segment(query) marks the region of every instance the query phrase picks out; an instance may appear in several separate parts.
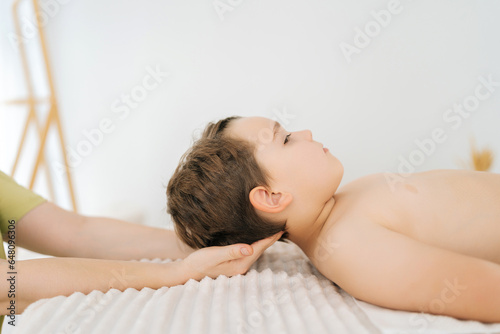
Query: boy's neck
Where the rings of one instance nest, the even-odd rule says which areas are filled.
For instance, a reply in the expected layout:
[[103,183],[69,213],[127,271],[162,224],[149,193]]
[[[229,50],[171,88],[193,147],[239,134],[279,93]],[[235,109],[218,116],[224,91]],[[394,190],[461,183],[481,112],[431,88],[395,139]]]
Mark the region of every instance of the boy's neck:
[[[311,224],[303,225],[300,230],[290,231],[289,239],[298,246],[308,255],[310,249],[315,243],[330,217],[331,217],[334,210],[336,201],[334,197],[331,197],[325,204],[319,214],[315,218],[314,216]],[[304,219],[302,217],[298,219]]]

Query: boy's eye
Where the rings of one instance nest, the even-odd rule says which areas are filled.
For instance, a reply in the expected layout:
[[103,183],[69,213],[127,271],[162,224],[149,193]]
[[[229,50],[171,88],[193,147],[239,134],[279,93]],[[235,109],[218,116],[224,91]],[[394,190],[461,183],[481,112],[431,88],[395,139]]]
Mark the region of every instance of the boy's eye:
[[291,133],[289,134],[285,137],[284,144],[286,144],[289,140],[290,135],[291,137]]

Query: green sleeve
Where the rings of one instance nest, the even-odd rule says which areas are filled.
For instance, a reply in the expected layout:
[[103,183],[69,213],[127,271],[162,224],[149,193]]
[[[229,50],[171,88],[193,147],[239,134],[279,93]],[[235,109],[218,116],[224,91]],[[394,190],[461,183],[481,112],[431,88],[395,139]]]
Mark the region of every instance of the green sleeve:
[[[10,177],[1,171],[0,172],[0,231],[2,236],[7,233],[8,229],[9,221],[13,221],[16,222],[32,209],[46,201],[46,199],[23,187],[18,184]],[[0,240],[0,258],[4,259],[6,258],[3,244]],[[4,316],[0,316],[0,333],[2,330],[2,325],[4,320]]]
[[10,177],[1,171],[0,172],[0,231],[3,236],[8,230],[9,221],[13,220],[16,222],[32,209],[46,201],[46,199],[18,184]]

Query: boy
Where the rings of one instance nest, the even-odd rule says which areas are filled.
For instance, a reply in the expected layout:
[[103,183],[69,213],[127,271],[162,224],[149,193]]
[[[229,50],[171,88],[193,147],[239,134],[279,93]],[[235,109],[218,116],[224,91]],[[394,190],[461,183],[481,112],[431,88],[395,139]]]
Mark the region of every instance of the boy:
[[[206,276],[214,278],[221,274],[228,276],[245,273],[253,263],[281,234],[247,245],[242,244],[218,247],[195,251],[180,242],[173,231],[167,229],[155,228],[102,217],[88,217],[67,211],[46,200],[42,197],[19,185],[0,170],[0,230],[4,239],[8,244],[8,250],[5,255],[3,247],[0,247],[0,315],[9,315],[9,321],[15,318],[14,315],[22,313],[27,306],[38,299],[71,294],[75,292],[89,293],[93,290],[107,291],[113,288],[123,291],[128,288],[141,289],[147,286],[154,289],[182,284],[191,279],[199,280]],[[57,257],[20,261],[15,260],[14,245]],[[144,258],[167,258],[184,260],[162,263],[127,261],[133,259],[138,260]],[[3,317],[0,316],[0,331]]]
[[482,172],[441,170],[417,173],[393,183],[383,173],[366,176],[337,189],[343,176],[343,165],[322,144],[314,141],[310,130],[288,133],[276,122],[260,117],[230,117],[208,125],[200,139],[183,156],[167,187],[168,211],[172,216],[176,232],[185,243],[194,248],[243,242],[248,243],[285,230],[281,240],[289,239],[300,247],[320,272],[356,298],[387,308],[444,315],[487,322],[500,322],[500,175]]

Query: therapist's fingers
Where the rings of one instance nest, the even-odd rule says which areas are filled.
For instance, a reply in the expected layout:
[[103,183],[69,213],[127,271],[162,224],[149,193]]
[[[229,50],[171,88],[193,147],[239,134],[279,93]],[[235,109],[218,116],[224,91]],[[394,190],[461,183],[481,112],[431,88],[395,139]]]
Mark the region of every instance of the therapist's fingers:
[[276,234],[265,239],[260,240],[253,243],[252,246],[254,252],[262,254],[265,250],[279,240],[284,233],[284,231],[281,231]]
[[281,237],[284,232],[282,231],[280,232],[267,238],[259,240],[255,242],[250,246],[246,247],[241,247],[240,251],[243,252],[244,250],[248,250],[248,256],[249,260],[255,260],[260,257],[264,251],[277,241]]
[[[226,246],[217,246],[209,247],[197,250],[183,260],[184,271],[189,272],[190,277],[197,279],[202,279],[205,275],[214,278],[221,274],[228,276],[246,273],[251,266],[260,256],[264,251],[280,238],[283,232],[281,232],[269,237],[255,242],[251,245],[245,244],[237,244]],[[243,250],[247,250],[250,255],[245,255]]]
[[[259,257],[261,256],[264,251],[278,240],[284,232],[280,232],[270,237],[255,242],[249,247],[253,249],[251,255],[246,256],[235,261],[236,266],[239,274],[245,274]],[[241,247],[241,251],[245,247]]]

